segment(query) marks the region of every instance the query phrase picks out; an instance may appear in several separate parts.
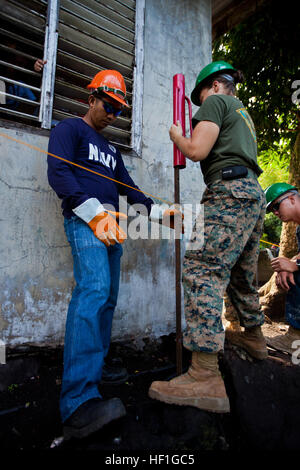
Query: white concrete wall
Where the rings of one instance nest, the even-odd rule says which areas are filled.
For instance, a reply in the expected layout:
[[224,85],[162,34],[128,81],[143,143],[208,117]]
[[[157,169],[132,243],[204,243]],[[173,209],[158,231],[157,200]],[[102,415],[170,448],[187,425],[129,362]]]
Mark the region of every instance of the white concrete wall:
[[[46,170],[46,154],[0,136],[0,280],[2,288],[0,292],[0,339],[10,346],[31,343],[44,345],[62,343],[67,309],[73,287],[72,260],[69,247],[63,229],[60,202],[47,183]],[[167,200],[173,201],[173,146],[169,139],[168,130],[172,122],[172,76],[177,73],[184,73],[186,78],[186,93],[189,97],[199,70],[211,60],[211,21],[210,0],[146,0],[145,23],[145,49],[143,111],[143,145],[141,158],[124,156],[125,163],[136,183],[145,191]],[[175,303],[174,242],[166,240],[128,240],[124,245],[119,299],[113,326],[113,339],[126,339],[137,340],[144,337],[157,337],[175,330]],[[181,171],[181,202],[199,202],[204,187],[199,166],[188,162],[186,169]],[[47,151],[48,137],[22,130],[1,128],[0,132]]]

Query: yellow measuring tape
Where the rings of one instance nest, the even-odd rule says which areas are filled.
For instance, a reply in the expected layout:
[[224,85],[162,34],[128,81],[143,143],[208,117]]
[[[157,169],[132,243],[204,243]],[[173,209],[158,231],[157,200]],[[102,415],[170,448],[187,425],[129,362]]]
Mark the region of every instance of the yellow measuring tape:
[[274,246],[279,247],[280,247],[280,246],[274,243],[271,243],[267,241],[261,239],[260,241]]
[[149,196],[168,204],[168,205],[172,205],[173,203],[169,201],[163,199],[146,192],[139,189],[126,184],[95,171],[85,167],[58,156],[42,149],[33,145],[7,135],[2,133],[0,133],[0,137],[1,136],[18,143],[26,146],[33,150],[39,151],[40,152],[58,159],[72,165],[80,168],[117,183],[127,187],[135,190]]
[[[142,193],[153,198],[169,205],[174,204],[171,202],[146,192],[139,189],[126,184],[95,171],[80,165],[58,156],[49,152],[38,147],[20,140],[2,133],[0,133],[0,136],[6,138],[15,142],[26,146],[33,150],[39,151],[40,152],[58,159],[67,163],[73,165],[82,169],[90,172],[107,179]],[[265,243],[279,247],[279,245],[261,239],[260,241]]]

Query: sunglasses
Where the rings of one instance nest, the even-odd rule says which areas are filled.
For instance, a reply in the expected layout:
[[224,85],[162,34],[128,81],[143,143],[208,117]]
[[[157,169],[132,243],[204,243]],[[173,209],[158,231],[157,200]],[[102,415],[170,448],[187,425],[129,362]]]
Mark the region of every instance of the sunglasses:
[[122,109],[114,107],[112,104],[106,101],[101,98],[100,98],[103,103],[103,107],[107,114],[112,114],[116,117],[120,115],[122,113]]
[[290,197],[290,195],[287,196],[283,198],[279,201],[276,203],[274,203],[270,209],[270,211],[274,213],[274,212],[278,211],[281,203],[282,202],[286,199]]

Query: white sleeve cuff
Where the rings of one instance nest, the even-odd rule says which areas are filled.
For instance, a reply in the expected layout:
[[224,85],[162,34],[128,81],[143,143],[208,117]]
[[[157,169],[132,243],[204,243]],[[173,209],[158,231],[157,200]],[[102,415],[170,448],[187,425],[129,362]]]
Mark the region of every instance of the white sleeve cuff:
[[158,222],[162,220],[163,216],[163,214],[166,209],[167,208],[162,205],[159,205],[155,204],[151,206],[151,209],[149,217],[150,221],[154,221]]
[[80,205],[73,209],[73,212],[79,217],[87,223],[89,223],[95,216],[101,212],[105,211],[105,209],[103,205],[95,198],[90,198]]

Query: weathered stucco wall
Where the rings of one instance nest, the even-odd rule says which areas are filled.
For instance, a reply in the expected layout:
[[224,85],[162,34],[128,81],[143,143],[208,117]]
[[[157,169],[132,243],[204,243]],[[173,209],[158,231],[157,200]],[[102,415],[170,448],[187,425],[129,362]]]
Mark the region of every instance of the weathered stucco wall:
[[[10,346],[29,343],[42,344],[58,344],[63,342],[66,313],[73,286],[72,260],[69,247],[63,229],[60,202],[48,184],[46,174],[46,154],[0,136],[0,239],[0,339]],[[199,69],[210,61],[211,38],[210,0],[187,0],[183,3],[175,0],[147,0],[145,15],[145,47],[143,109],[143,145],[141,158],[124,156],[126,165],[137,184],[145,191],[167,200],[173,201],[173,175],[172,158],[173,146],[169,139],[168,130],[172,121],[172,76],[177,73],[184,73],[186,78],[186,94],[190,95]],[[167,240],[129,240],[124,245],[119,299],[113,326],[113,339],[137,339],[145,337],[157,337],[175,330],[174,242]],[[181,172],[181,198],[184,203],[199,202],[204,187],[198,165],[188,162],[186,169]],[[1,128],[0,132],[47,151],[48,138],[38,133],[31,133],[26,130]]]
[[[70,298],[72,279],[72,265],[69,248],[62,227],[62,216],[57,198],[49,186],[47,180],[45,154],[0,136],[0,192],[1,196],[0,215],[0,232],[1,236],[0,251],[1,300],[0,327],[4,341],[11,345],[30,342],[46,342],[53,343],[61,341],[67,302]],[[11,129],[1,129],[1,133],[47,151],[48,137]]]

